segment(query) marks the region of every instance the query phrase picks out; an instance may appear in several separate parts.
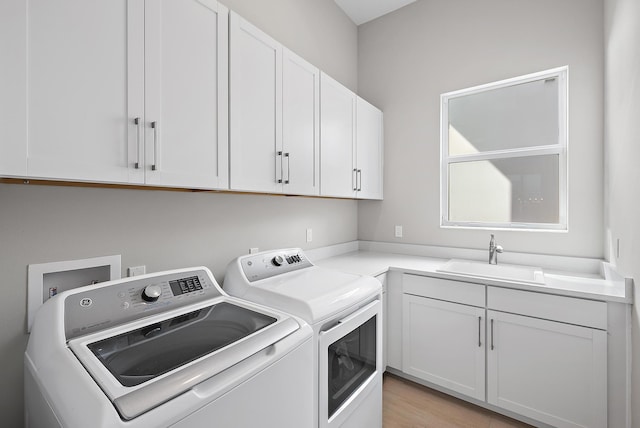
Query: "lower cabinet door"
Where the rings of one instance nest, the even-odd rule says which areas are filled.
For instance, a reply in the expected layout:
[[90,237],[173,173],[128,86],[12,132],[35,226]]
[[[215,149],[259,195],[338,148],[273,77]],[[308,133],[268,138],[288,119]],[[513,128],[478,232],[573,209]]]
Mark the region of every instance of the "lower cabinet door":
[[485,400],[485,309],[405,294],[403,298],[403,371],[426,381],[480,400]]
[[489,403],[517,413],[560,428],[595,427],[607,427],[607,336],[606,331],[488,310],[487,389]]

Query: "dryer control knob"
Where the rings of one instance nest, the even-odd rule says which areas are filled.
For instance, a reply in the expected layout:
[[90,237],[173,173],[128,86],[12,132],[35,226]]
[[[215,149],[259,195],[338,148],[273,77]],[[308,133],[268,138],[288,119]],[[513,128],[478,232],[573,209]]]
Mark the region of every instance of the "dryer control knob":
[[272,264],[276,266],[281,266],[284,262],[284,257],[281,255],[276,255],[272,260]]
[[162,289],[160,285],[152,284],[154,285],[149,285],[144,288],[141,295],[144,301],[153,302],[157,301],[162,293]]

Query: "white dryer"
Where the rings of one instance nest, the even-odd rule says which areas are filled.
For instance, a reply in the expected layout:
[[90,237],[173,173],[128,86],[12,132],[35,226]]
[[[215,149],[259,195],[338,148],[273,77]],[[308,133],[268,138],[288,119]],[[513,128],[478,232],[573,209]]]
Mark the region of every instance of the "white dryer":
[[322,428],[382,428],[382,291],[380,282],[373,277],[356,275],[316,266],[309,260],[301,249],[293,248],[263,252],[239,257],[228,265],[223,286],[225,291],[232,295],[276,308],[301,317],[313,327],[315,341],[314,360],[315,426]]
[[313,426],[313,355],[312,330],[306,322],[283,312],[232,297],[223,292],[208,269],[202,267],[151,274],[84,287],[62,293],[41,306],[35,319],[25,356],[25,393],[27,426],[32,428],[171,427],[309,427]]

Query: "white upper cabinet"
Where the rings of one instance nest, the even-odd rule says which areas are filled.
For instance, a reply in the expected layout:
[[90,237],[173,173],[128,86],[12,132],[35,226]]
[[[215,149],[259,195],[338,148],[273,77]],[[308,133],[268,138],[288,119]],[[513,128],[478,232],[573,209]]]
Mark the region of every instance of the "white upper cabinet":
[[327,196],[354,198],[357,193],[357,171],[355,167],[356,109],[356,96],[353,92],[322,72],[321,77],[321,195]]
[[[86,1],[82,0],[31,0],[25,6],[28,22],[26,51],[27,55],[27,173],[30,177],[75,180],[142,183],[142,176],[128,167],[128,136],[135,133],[132,116],[142,116],[141,99],[129,104],[128,86],[137,84],[135,77],[129,83],[128,72],[141,73],[143,69],[143,57],[136,58],[136,63],[129,63],[128,48],[128,14],[140,20],[139,29],[129,27],[130,47],[136,49],[143,41],[142,3],[123,0]],[[127,109],[128,104],[136,107],[129,117]]]
[[0,68],[0,175],[9,176],[26,176],[26,95],[26,24],[25,4],[24,0],[2,0],[0,4],[0,56],[2,64]]
[[357,103],[356,159],[357,187],[357,197],[364,199],[383,199],[383,115],[380,110],[358,96]]
[[383,116],[381,111],[361,98],[351,91],[326,75],[322,73],[321,91],[321,195],[326,196],[346,197],[368,199],[383,199]]
[[319,141],[320,94],[320,72],[318,68],[312,65],[285,48],[283,52],[283,109],[282,118],[283,124],[282,137],[283,165],[282,163],[283,191],[288,194],[309,195],[319,195],[320,185],[319,158],[320,160]]
[[228,92],[228,10],[213,0],[145,0],[145,80],[144,84],[145,102],[144,106],[145,116],[145,164],[146,184],[187,187],[228,188],[228,118],[227,114]]
[[244,191],[300,195],[382,199],[382,112],[355,94],[215,0],[31,0],[26,3],[15,0],[5,0],[0,7],[0,55],[11,60],[0,71],[0,176],[42,179]]
[[234,190],[311,195],[319,195],[319,70],[285,48],[279,43],[233,12],[231,16],[230,64],[231,76],[230,97],[231,101],[230,152],[230,186]]
[[[26,175],[35,178],[209,188],[228,188],[227,89],[227,24],[228,10],[212,0],[100,0],[88,2],[81,0],[31,0],[23,9],[29,23],[26,33],[26,129],[25,133]],[[11,172],[1,165],[0,174]]]
[[282,139],[282,70],[282,46],[277,42],[235,13],[231,11],[230,29],[230,189],[276,193],[282,190],[282,156],[280,147]]

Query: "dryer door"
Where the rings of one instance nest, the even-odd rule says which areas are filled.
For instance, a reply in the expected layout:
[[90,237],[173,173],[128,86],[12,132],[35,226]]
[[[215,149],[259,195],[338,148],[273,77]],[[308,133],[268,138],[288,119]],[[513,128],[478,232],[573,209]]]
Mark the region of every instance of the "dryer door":
[[320,427],[340,427],[357,408],[363,405],[373,388],[379,388],[382,368],[381,363],[382,352],[381,341],[381,302],[376,300],[341,320],[332,328],[319,334],[319,384],[320,388],[319,407]]

